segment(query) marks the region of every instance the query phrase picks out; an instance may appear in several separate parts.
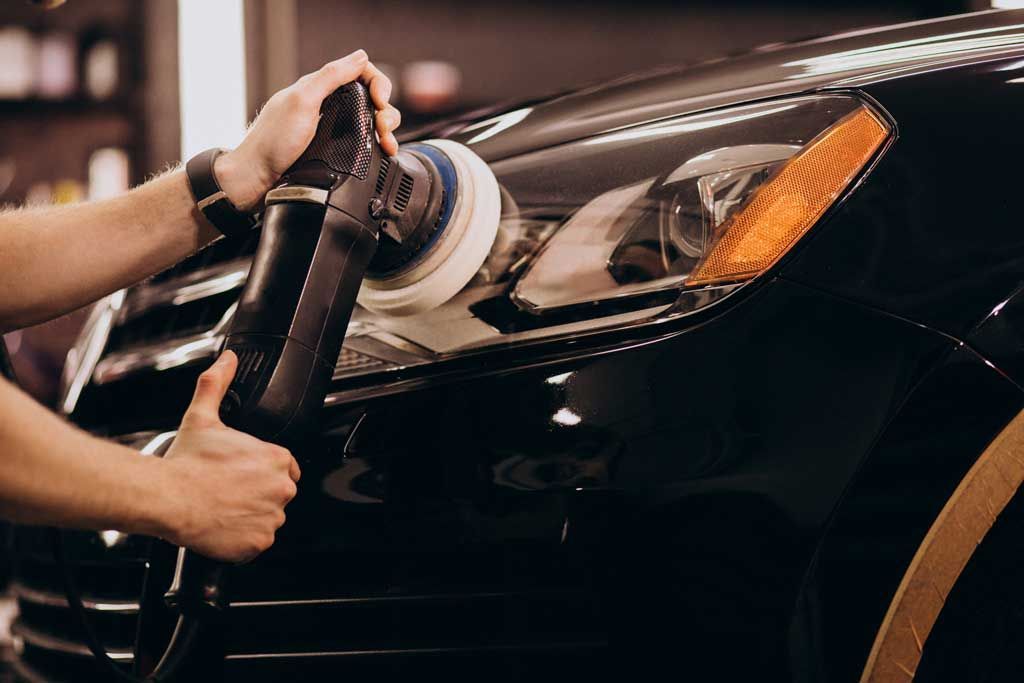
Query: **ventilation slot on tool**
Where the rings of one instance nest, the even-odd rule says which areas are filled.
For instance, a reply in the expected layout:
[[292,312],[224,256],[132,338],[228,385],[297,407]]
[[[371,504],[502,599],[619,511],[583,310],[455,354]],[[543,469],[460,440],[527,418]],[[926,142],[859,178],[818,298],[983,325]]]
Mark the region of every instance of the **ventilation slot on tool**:
[[238,364],[236,374],[236,381],[240,383],[245,381],[251,373],[258,373],[264,361],[265,354],[261,349],[251,348],[235,349],[238,359]]
[[387,157],[383,157],[381,161],[380,169],[375,188],[375,194],[380,195],[382,194],[385,186],[388,172],[391,163]]
[[411,198],[413,189],[414,182],[411,176],[407,175],[403,175],[401,179],[399,187],[394,204],[395,210],[400,213],[406,209]]

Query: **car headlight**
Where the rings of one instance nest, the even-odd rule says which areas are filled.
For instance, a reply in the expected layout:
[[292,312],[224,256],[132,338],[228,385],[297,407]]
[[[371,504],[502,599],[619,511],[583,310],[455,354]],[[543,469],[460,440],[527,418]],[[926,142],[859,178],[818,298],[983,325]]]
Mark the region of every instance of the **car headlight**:
[[438,309],[408,317],[388,317],[357,309],[343,352],[337,377],[398,370],[500,346],[685,316],[718,302],[772,267],[826,212],[879,152],[893,130],[887,120],[869,104],[852,95],[834,94],[790,98],[689,115],[624,129],[491,163],[502,189],[503,210],[498,239],[483,267],[461,293]]

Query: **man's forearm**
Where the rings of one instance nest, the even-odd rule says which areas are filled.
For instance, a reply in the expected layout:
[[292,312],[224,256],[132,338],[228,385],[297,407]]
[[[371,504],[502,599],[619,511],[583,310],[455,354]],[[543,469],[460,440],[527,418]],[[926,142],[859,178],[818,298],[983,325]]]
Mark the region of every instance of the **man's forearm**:
[[51,413],[9,383],[0,378],[0,494],[0,517],[22,523],[93,529],[117,529],[127,532],[164,536],[169,532],[164,521],[172,517],[165,500],[166,484],[159,459],[144,457],[125,447],[93,437],[75,428]]
[[218,234],[196,209],[183,171],[178,170],[160,177],[118,198],[64,207],[15,210],[0,214],[0,326],[0,332],[44,321],[78,308],[173,265],[215,238]]

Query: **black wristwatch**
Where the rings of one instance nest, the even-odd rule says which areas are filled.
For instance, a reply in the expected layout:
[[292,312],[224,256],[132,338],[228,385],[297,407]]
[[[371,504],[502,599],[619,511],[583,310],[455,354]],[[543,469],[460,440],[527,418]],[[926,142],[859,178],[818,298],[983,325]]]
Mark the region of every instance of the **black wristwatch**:
[[214,227],[227,237],[231,237],[243,234],[251,230],[256,224],[255,215],[239,210],[233,205],[219,185],[214,172],[214,161],[226,150],[213,148],[197,154],[186,163],[186,173],[197,208],[209,221]]

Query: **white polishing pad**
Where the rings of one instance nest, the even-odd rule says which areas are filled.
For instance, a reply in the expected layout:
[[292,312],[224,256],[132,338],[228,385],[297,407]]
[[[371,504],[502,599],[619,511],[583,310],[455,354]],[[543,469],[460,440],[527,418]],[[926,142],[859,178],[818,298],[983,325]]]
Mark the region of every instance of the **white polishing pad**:
[[447,225],[427,254],[411,269],[383,279],[364,279],[356,301],[368,310],[393,316],[408,316],[434,309],[449,300],[469,282],[485,261],[496,238],[501,210],[499,184],[487,164],[469,148],[453,141],[437,139],[423,142],[442,151],[452,161],[457,177],[457,196]]

